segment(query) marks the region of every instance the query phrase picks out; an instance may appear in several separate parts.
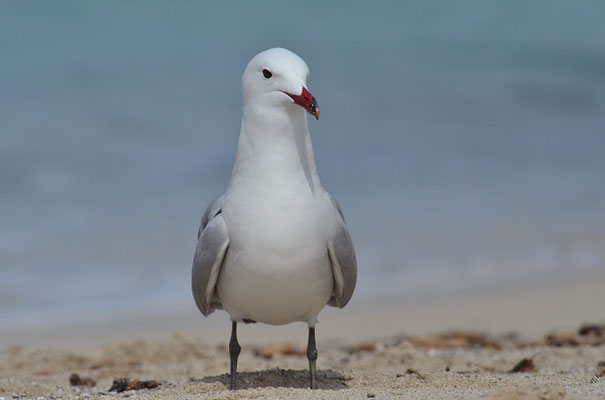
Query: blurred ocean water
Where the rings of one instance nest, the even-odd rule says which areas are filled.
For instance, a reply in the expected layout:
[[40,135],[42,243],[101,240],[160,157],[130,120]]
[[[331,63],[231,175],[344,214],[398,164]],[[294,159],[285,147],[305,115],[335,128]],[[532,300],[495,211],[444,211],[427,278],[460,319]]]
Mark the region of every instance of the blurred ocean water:
[[226,189],[235,153],[240,121],[240,76],[251,56],[275,45],[289,48],[305,59],[312,70],[308,85],[321,104],[322,120],[309,122],[322,184],[342,203],[357,249],[360,268],[357,297],[364,298],[418,291],[430,296],[448,290],[475,290],[485,285],[510,284],[541,276],[566,276],[605,268],[605,10],[605,2],[428,1],[424,2],[295,2],[30,2],[0,2],[0,313],[3,326],[31,327],[140,310],[173,310],[194,307],[190,292],[190,268],[200,216],[207,203]]

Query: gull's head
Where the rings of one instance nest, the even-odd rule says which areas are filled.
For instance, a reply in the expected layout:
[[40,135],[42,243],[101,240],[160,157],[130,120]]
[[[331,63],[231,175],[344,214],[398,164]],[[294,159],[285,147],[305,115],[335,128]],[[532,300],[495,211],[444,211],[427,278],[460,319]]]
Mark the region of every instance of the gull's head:
[[242,78],[242,94],[244,104],[254,107],[302,107],[312,115],[319,119],[319,108],[316,100],[307,89],[306,81],[309,74],[309,69],[305,61],[291,51],[281,48],[273,48],[257,54],[248,64]]

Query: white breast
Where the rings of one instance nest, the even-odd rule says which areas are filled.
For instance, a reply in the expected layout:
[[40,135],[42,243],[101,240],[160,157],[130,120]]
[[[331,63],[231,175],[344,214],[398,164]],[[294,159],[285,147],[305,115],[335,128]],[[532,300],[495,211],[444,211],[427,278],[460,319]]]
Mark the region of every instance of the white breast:
[[326,225],[330,219],[325,217],[329,211],[322,192],[315,195],[311,193],[294,195],[285,188],[280,191],[271,190],[272,196],[254,195],[247,191],[247,202],[226,200],[223,215],[229,226],[238,226],[229,232],[230,240],[228,251],[222,267],[217,285],[218,295],[223,307],[234,320],[248,319],[274,325],[279,325],[297,321],[313,321],[327,303],[333,292],[333,276],[327,250]]

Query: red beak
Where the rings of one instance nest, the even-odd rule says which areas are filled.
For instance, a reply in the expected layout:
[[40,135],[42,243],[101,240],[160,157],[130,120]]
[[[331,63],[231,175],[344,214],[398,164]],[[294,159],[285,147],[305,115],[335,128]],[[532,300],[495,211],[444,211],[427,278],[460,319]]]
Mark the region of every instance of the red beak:
[[312,115],[316,117],[317,121],[319,118],[320,112],[317,101],[309,91],[303,86],[301,95],[295,95],[288,93],[284,92],[294,100],[294,103],[302,107],[306,110]]

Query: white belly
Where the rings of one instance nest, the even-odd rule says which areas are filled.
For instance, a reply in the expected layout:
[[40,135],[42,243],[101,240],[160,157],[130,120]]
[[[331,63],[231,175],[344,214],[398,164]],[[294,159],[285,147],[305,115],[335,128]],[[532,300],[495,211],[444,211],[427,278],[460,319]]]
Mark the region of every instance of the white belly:
[[[291,208],[282,215],[274,208],[266,213],[256,208],[257,215],[248,210],[231,210],[227,207],[223,212],[228,223],[234,220],[238,221],[236,232],[230,232],[230,243],[217,283],[217,294],[223,307],[236,322],[246,319],[273,325],[280,325],[298,321],[315,323],[315,318],[328,302],[333,293],[333,274],[327,250],[327,241],[325,225],[328,221],[317,208],[309,207]],[[294,213],[297,218],[287,218]]]
[[297,321],[314,322],[315,318],[327,303],[332,295],[333,281],[331,266],[327,254],[322,257],[305,258],[309,261],[306,265],[285,260],[279,263],[256,260],[242,252],[237,258],[228,256],[221,270],[217,286],[219,298],[224,308],[234,320],[250,319],[255,321],[273,325],[281,325]]

